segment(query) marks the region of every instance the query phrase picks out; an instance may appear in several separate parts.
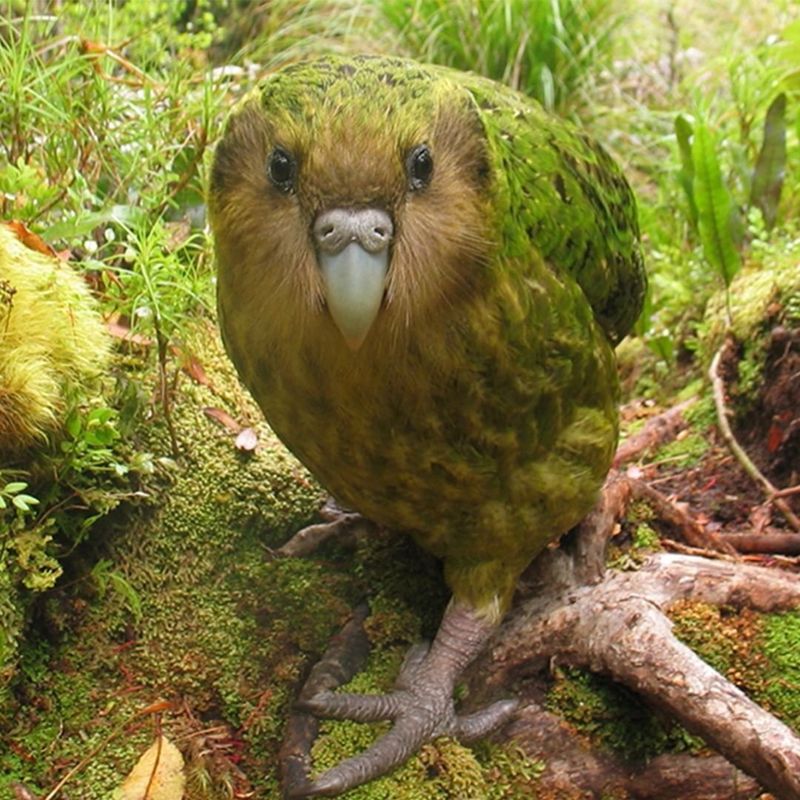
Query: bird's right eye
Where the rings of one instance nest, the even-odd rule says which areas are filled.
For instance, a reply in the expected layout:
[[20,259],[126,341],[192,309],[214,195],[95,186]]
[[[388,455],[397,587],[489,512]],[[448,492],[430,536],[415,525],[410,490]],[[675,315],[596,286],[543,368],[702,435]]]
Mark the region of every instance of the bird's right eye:
[[294,160],[290,154],[280,147],[276,147],[271,153],[267,165],[267,171],[269,179],[276,188],[285,193],[291,192],[294,188],[296,172],[296,165]]

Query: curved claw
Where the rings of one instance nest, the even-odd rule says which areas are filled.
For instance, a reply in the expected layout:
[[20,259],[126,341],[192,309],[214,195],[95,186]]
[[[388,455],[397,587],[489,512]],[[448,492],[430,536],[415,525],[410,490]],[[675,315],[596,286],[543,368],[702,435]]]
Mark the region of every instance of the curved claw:
[[452,694],[456,678],[480,651],[497,622],[482,616],[466,605],[453,601],[446,611],[435,640],[430,646],[419,645],[411,649],[400,672],[394,691],[386,695],[352,695],[324,691],[300,703],[300,707],[321,716],[367,722],[390,719],[394,721],[393,727],[364,752],[346,760],[319,776],[315,781],[291,788],[291,797],[333,796],[378,777],[402,764],[425,743],[441,736],[453,736],[469,742],[479,738],[506,721],[516,709],[516,701],[502,701],[460,719],[455,713]]

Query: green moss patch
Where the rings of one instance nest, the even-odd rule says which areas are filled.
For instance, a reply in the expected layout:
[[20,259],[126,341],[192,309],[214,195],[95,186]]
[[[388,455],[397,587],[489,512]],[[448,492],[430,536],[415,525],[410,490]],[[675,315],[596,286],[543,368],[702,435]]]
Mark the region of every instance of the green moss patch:
[[595,746],[618,754],[631,761],[641,762],[665,752],[682,752],[702,748],[702,742],[691,735],[679,725],[655,711],[636,694],[604,677],[577,668],[561,668],[556,672],[554,682],[547,694],[545,705],[547,709],[559,715],[574,726],[576,730],[589,738]]

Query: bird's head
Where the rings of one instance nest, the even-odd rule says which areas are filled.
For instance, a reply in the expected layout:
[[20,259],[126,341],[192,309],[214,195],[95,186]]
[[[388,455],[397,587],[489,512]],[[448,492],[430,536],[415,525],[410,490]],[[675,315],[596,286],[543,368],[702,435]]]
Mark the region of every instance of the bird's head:
[[225,326],[261,323],[267,332],[297,335],[299,330],[337,339],[356,351],[369,337],[390,337],[454,305],[479,287],[492,246],[492,175],[489,146],[474,100],[458,83],[409,61],[356,56],[292,65],[274,74],[232,115],[215,155],[208,201],[217,250],[220,300],[226,318],[234,307],[242,322],[226,319]]

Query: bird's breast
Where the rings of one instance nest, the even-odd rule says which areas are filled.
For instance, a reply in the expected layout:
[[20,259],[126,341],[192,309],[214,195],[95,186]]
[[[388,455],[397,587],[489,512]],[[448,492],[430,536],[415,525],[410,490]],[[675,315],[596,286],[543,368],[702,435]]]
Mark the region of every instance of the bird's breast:
[[454,546],[478,559],[495,555],[499,546],[520,550],[526,559],[588,511],[606,471],[616,442],[615,375],[611,351],[594,322],[576,330],[558,331],[550,340],[531,331],[520,342],[509,336],[497,314],[475,313],[454,325],[407,340],[400,349],[350,351],[330,337],[305,337],[299,346],[274,348],[259,354],[250,349],[242,372],[275,432],[338,500],[390,528],[408,531],[435,555],[447,556]]

